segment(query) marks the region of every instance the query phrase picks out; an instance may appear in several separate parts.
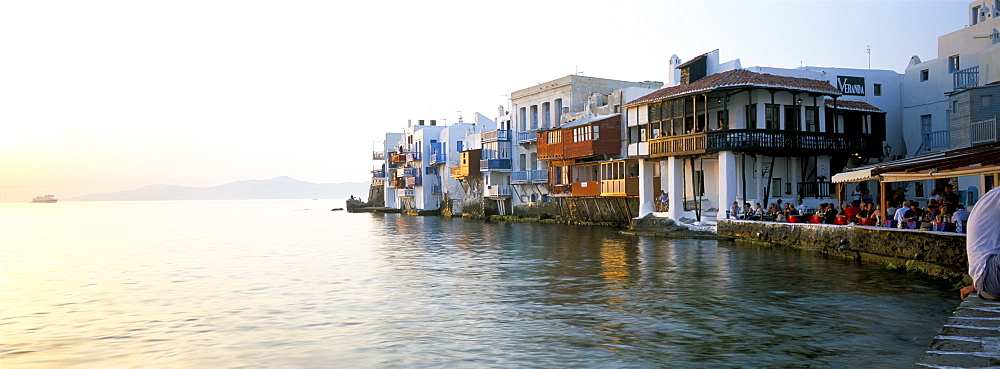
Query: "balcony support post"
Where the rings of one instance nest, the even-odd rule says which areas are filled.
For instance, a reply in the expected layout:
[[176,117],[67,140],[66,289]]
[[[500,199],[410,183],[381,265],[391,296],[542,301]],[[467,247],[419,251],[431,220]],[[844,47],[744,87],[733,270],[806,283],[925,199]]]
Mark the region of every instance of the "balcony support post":
[[675,220],[679,220],[683,216],[684,208],[684,200],[683,191],[684,193],[683,172],[684,168],[683,159],[674,156],[668,158],[667,172],[660,175],[666,177],[667,186],[666,192],[668,193],[669,199],[668,217]]
[[718,191],[720,198],[718,209],[717,219],[725,219],[726,212],[733,202],[737,202],[737,187],[735,184],[739,181],[737,171],[737,164],[735,154],[731,151],[723,151],[718,153],[719,161],[719,177],[717,181]]
[[657,194],[653,193],[654,165],[659,165],[659,162],[653,161],[646,159],[639,159],[639,182],[640,180],[639,197],[640,201],[638,217],[641,218],[655,211],[655,203]]

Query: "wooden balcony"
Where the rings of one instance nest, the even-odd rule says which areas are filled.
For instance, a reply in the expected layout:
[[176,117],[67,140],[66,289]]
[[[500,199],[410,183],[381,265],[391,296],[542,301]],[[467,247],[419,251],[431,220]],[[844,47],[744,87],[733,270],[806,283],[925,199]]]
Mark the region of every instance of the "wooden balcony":
[[464,178],[469,176],[470,168],[466,166],[455,166],[453,167],[449,167],[450,171],[450,176],[453,178]]
[[772,156],[792,156],[824,154],[833,155],[856,153],[869,156],[879,156],[881,151],[878,140],[871,135],[751,129],[734,129],[659,138],[649,141],[649,157],[681,156],[723,151],[749,152]]
[[401,164],[406,162],[407,160],[407,155],[405,154],[398,154],[392,156],[392,162],[397,164]]
[[619,197],[634,196],[639,196],[639,185],[640,183],[639,178],[625,178],[627,179],[603,180],[601,182],[601,196],[615,196]]
[[510,130],[495,130],[493,131],[482,132],[482,136],[481,141],[485,143],[486,142],[503,141],[510,141]]
[[572,182],[572,196],[601,196],[601,186],[600,181],[585,181],[581,182]]
[[481,150],[474,150],[464,151],[460,152],[460,166],[450,167],[451,178],[462,179],[467,177],[480,175],[480,160]]
[[549,143],[539,139],[537,150],[537,158],[540,160],[559,160],[563,159],[564,151],[564,146],[562,142],[554,143]]

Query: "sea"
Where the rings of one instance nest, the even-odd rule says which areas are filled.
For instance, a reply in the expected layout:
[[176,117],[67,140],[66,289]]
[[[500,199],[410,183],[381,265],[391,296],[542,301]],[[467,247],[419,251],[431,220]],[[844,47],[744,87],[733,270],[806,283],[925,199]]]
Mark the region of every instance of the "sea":
[[671,239],[623,235],[613,227],[504,222],[392,214],[352,214],[331,209],[345,206],[343,199],[214,201],[1,203],[0,213],[0,368],[19,368],[781,368],[912,367],[960,301],[947,286],[914,275],[801,250],[709,240]]

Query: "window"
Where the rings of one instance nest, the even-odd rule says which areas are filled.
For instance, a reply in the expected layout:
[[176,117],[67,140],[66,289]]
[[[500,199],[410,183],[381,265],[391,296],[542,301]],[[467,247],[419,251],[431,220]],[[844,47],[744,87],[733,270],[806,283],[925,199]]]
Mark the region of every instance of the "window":
[[562,99],[556,99],[555,102],[554,117],[553,117],[555,121],[553,126],[550,127],[555,127],[561,124],[561,115],[563,112],[563,103]]
[[953,100],[952,102],[951,100],[951,112],[953,113],[957,113],[958,108],[957,104],[957,100]]
[[874,96],[882,96],[882,85],[880,84],[874,84],[873,87],[873,92]]
[[921,126],[922,132],[930,132],[932,129],[932,115],[928,114],[926,115],[922,115],[920,116]]
[[781,196],[781,185],[782,181],[781,178],[772,178],[771,188],[770,189],[771,197],[775,197],[776,198]]
[[949,57],[949,73],[952,73],[957,71],[960,70],[960,55],[954,55]]
[[538,128],[538,106],[533,104],[530,108],[531,120],[530,125],[530,129],[534,130]]
[[981,96],[981,108],[986,109],[991,109],[992,107],[992,96],[990,95],[983,95],[985,96]]
[[779,105],[773,104],[765,104],[765,129],[775,130],[780,129],[779,114]]
[[548,102],[542,103],[543,127],[547,128],[551,127],[551,104]]
[[806,131],[811,132],[819,132],[819,109],[816,107],[806,107],[806,117],[805,121],[806,125]]
[[920,82],[923,82],[928,80],[929,78],[929,70],[927,69],[925,69],[920,71]]
[[581,142],[586,141],[595,140],[599,138],[599,126],[587,126],[583,127],[573,128],[573,142]]
[[978,23],[980,10],[981,10],[981,6],[977,6],[972,7],[971,21],[971,25],[975,25]]
[[747,124],[746,128],[751,129],[756,128],[757,122],[756,104],[751,104],[746,106],[746,120]]
[[546,140],[548,144],[560,143],[561,141],[562,135],[562,131],[558,130],[554,130],[556,131],[550,131],[546,132]]
[[526,131],[527,129],[526,125],[527,121],[527,110],[524,106],[519,109],[519,123],[518,125],[521,131]]
[[800,117],[799,108],[796,106],[785,106],[785,129],[791,131],[796,131],[800,129],[799,126]]

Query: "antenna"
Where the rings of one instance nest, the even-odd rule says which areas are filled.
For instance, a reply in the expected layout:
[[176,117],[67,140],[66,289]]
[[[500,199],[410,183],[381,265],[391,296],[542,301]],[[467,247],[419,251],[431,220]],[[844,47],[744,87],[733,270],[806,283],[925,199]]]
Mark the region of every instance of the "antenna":
[[871,44],[867,45],[868,63],[868,68],[870,71],[871,67],[871,49],[870,45]]
[[578,75],[584,73],[583,71],[579,71],[578,66],[579,65],[575,65],[575,73],[573,73]]

